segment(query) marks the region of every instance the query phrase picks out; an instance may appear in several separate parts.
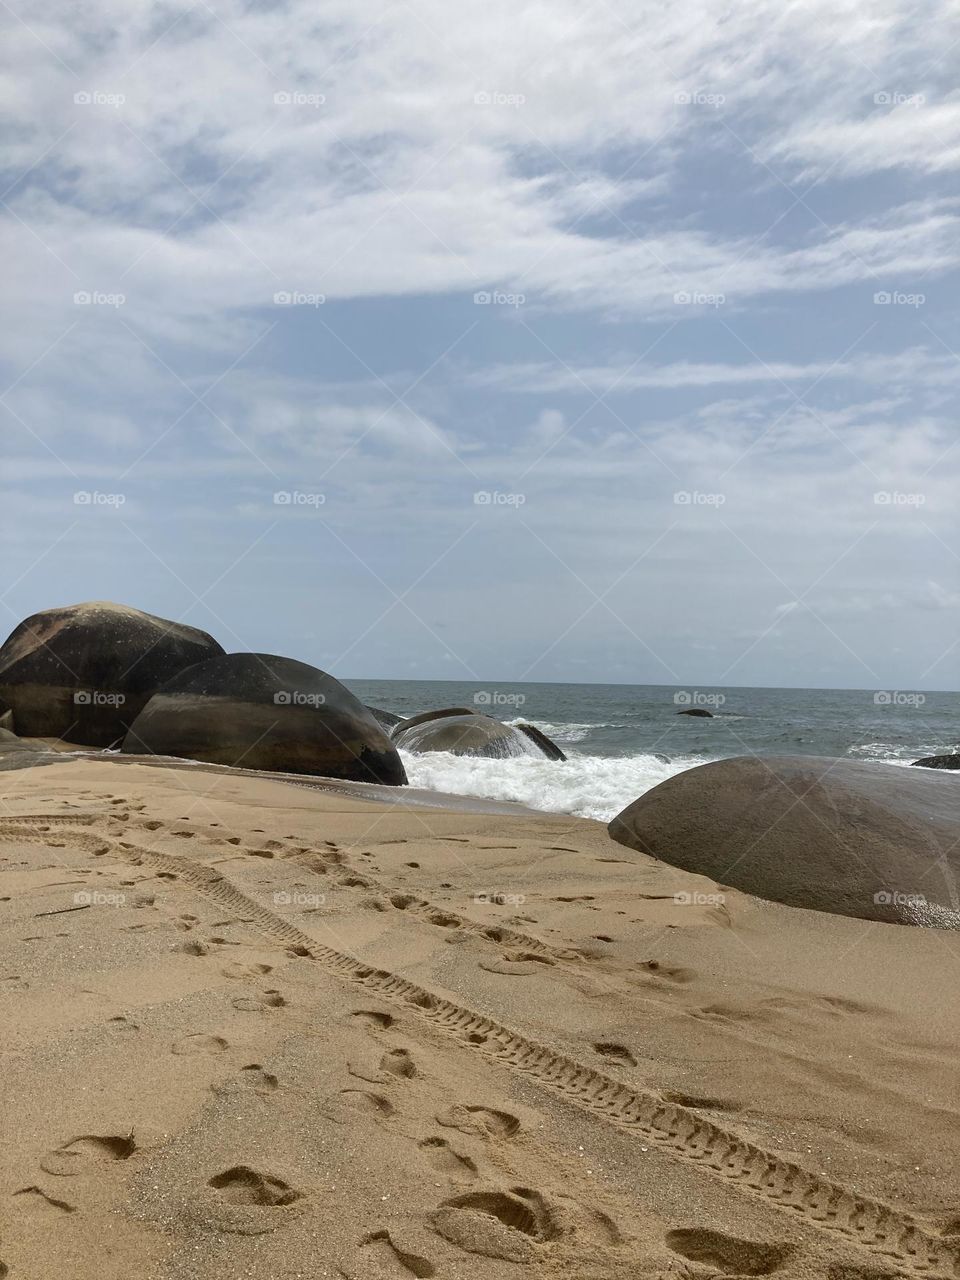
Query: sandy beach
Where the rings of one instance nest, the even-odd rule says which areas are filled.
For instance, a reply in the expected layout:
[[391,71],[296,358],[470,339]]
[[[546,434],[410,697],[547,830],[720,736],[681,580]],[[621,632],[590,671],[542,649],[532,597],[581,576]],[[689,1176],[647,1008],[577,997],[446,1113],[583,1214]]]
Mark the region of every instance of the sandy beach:
[[624,849],[597,822],[472,801],[463,804],[358,784],[308,785],[221,769],[79,758],[5,774],[0,857],[0,1004],[3,1026],[0,1271],[11,1278],[281,1280],[567,1276],[592,1280],[634,1277],[956,1275],[960,1228],[955,1199],[960,1131],[955,1050],[960,1012],[951,997],[960,951],[956,934],[855,920],[766,903]]

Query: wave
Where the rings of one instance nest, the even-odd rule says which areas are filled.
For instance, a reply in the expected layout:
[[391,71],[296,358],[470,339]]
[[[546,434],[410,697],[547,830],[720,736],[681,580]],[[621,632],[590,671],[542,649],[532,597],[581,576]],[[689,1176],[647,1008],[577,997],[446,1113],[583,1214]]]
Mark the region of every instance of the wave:
[[563,762],[525,756],[509,759],[494,759],[453,755],[444,751],[419,755],[401,750],[410,785],[446,793],[509,801],[547,812],[568,814],[607,822],[642,793],[680,772],[706,762],[701,758],[677,757],[670,764],[648,754],[619,757],[575,756]]

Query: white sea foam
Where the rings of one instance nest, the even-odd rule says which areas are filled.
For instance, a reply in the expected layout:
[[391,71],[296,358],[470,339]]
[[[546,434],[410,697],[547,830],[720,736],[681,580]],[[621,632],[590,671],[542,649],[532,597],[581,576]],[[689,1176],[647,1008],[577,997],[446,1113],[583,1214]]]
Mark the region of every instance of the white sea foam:
[[641,794],[679,772],[705,762],[700,758],[677,757],[669,764],[645,754],[621,757],[575,756],[563,762],[528,756],[509,759],[458,756],[445,752],[418,754],[400,751],[411,785],[441,792],[516,802],[535,809],[608,821]]

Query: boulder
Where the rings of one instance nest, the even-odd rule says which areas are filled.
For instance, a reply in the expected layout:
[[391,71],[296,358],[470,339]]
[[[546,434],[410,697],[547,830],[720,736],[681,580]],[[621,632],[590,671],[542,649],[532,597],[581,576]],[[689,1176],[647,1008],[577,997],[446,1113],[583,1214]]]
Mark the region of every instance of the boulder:
[[518,732],[523,734],[539,748],[548,759],[560,761],[565,761],[567,758],[563,752],[550,738],[534,725],[525,723],[520,723],[514,726]]
[[407,779],[398,753],[370,711],[332,676],[303,662],[268,654],[236,653],[216,657],[182,672],[151,697],[123,741],[123,753],[165,755],[255,769],[306,774],[403,786]]
[[506,758],[527,755],[526,738],[513,728],[491,717],[459,708],[450,708],[435,712],[424,713],[403,722],[394,729],[392,737],[396,746],[417,753],[446,751],[456,755],[495,758]]
[[81,745],[105,747],[122,737],[152,694],[166,682],[191,665],[224,652],[222,648],[208,633],[125,606],[106,602],[89,602],[41,611],[20,622],[0,648],[0,701],[12,712],[15,731],[23,737],[58,738]]
[[819,757],[750,757],[717,761],[685,771],[652,788],[614,818],[607,829],[615,840],[663,861],[771,901],[869,920],[960,929],[960,900],[956,881],[960,870],[960,789],[952,777],[876,763]]
[[960,770],[960,754],[947,754],[924,758],[912,762],[913,766],[932,769],[949,770]]
[[0,728],[0,772],[32,767],[40,765],[58,763],[62,758],[58,753],[41,744],[22,740],[15,734],[4,728]]
[[367,705],[366,708],[374,717],[383,729],[385,733],[389,736],[395,726],[403,721],[403,717],[387,711]]
[[713,713],[707,709],[701,708],[689,708],[677,712],[678,715],[707,718],[713,718]]

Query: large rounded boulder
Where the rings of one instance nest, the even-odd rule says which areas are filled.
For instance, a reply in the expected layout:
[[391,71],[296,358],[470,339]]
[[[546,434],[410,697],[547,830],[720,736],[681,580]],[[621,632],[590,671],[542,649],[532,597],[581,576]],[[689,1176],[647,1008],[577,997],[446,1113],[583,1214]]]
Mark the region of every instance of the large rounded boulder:
[[956,881],[960,870],[960,790],[954,778],[932,772],[850,760],[802,757],[740,757],[707,764],[678,774],[645,793],[613,819],[608,828],[614,840],[671,864],[772,901],[869,920],[960,929],[960,900]]
[[0,648],[0,701],[13,712],[14,731],[22,737],[58,738],[81,745],[104,747],[121,738],[154,692],[183,669],[225,651],[207,632],[115,603],[98,601],[44,610],[21,621]]
[[464,708],[447,708],[423,713],[402,722],[393,729],[392,738],[397,747],[416,753],[447,752],[456,755],[503,759],[528,755],[542,755],[554,759],[565,759],[559,748],[532,726],[512,726],[484,714],[476,713]]
[[406,775],[396,749],[370,711],[331,675],[302,662],[267,654],[235,653],[217,657],[186,670],[154,694],[132,726],[122,745],[123,753],[165,755],[258,770],[286,772],[395,785],[406,784]]

